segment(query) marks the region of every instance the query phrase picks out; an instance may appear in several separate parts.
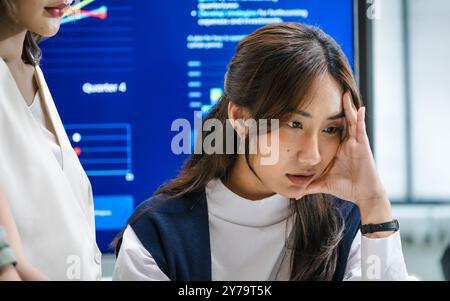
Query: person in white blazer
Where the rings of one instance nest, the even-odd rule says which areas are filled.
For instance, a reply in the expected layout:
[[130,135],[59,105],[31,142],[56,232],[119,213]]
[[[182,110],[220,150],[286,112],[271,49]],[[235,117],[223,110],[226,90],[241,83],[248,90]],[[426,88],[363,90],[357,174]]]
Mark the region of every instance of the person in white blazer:
[[40,50],[37,44],[40,38],[53,36],[59,29],[61,17],[70,7],[72,0],[0,0],[0,184],[10,208],[22,242],[24,255],[32,265],[51,280],[101,280],[101,254],[96,244],[92,189],[89,181],[70,143],[39,65]]

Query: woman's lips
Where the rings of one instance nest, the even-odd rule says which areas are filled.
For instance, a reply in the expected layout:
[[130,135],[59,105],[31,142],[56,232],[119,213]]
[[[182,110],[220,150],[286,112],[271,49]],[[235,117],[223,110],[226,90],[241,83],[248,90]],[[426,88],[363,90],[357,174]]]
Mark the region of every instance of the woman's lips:
[[288,179],[295,185],[299,186],[303,186],[309,182],[314,176],[313,174],[309,175],[293,174],[287,174]]
[[45,7],[45,9],[52,17],[59,18],[63,16],[70,6],[69,4],[65,3],[52,7]]

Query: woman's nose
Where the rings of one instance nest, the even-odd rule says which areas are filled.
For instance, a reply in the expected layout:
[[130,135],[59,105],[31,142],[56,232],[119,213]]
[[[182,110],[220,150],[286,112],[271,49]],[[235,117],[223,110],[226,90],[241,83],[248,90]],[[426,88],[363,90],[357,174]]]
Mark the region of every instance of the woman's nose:
[[302,166],[314,166],[320,163],[321,161],[321,155],[320,153],[318,140],[315,136],[310,136],[310,137],[304,140],[301,147],[299,153],[298,158],[299,164],[300,162]]

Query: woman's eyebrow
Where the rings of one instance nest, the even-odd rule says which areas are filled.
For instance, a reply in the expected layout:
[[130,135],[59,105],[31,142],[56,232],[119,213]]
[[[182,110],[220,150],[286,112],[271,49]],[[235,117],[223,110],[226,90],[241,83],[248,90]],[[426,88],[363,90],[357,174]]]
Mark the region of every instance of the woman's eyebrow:
[[[328,120],[337,120],[345,117],[345,112],[341,112],[340,113],[333,115],[326,119]],[[292,112],[308,118],[312,118],[312,115],[309,113],[296,109]]]
[[328,118],[328,120],[337,120],[345,117],[345,112],[341,112]]

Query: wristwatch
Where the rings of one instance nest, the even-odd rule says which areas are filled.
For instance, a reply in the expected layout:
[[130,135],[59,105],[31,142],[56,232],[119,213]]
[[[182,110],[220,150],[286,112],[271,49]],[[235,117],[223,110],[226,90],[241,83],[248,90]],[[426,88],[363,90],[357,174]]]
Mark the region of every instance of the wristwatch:
[[361,225],[361,233],[364,234],[378,232],[393,231],[395,232],[399,230],[399,223],[397,219],[388,222],[377,224],[371,224]]

